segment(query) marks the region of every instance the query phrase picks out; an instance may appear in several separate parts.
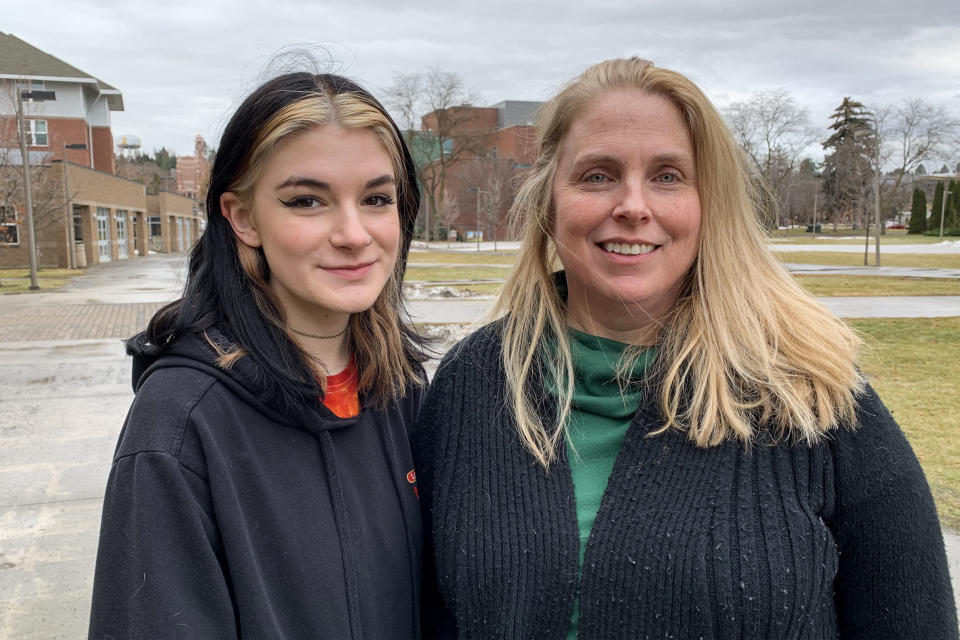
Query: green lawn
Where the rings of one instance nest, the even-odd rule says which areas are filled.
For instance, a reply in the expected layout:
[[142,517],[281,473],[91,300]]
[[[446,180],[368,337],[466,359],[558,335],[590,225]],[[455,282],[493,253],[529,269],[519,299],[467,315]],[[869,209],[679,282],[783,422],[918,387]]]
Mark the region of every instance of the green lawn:
[[[28,269],[0,269],[0,295],[12,293],[29,293],[30,278]],[[75,277],[83,274],[84,270],[52,269],[38,269],[38,279],[39,291],[46,291],[58,288],[68,283]]]
[[416,250],[409,253],[408,262],[415,263],[482,264],[499,264],[512,265],[515,259],[516,252],[510,251],[491,252],[487,251],[478,252],[456,251],[426,251]]
[[837,275],[796,275],[795,279],[815,296],[909,296],[960,295],[960,279],[940,278],[917,278]]
[[508,274],[509,270],[502,267],[477,265],[479,266],[459,266],[455,267],[439,266],[434,267],[428,266],[411,266],[406,269],[405,282],[438,282],[484,280],[504,280]]
[[[841,229],[834,233],[825,226],[822,233],[814,234],[806,233],[802,230],[781,230],[771,234],[774,244],[778,245],[807,244],[864,244],[864,232],[858,232],[847,229]],[[935,244],[941,241],[938,236],[908,235],[905,230],[888,230],[886,234],[881,236],[881,245],[914,244]],[[875,234],[871,234],[871,247],[875,242]]]
[[[830,265],[843,266],[863,266],[863,253],[846,253],[811,251],[775,251],[774,254],[781,262],[788,263]],[[960,269],[960,254],[884,254],[881,248],[881,266],[908,267],[947,268]],[[869,256],[869,265],[873,266],[874,258],[872,246]]]
[[960,378],[957,374],[957,364],[960,360],[960,317],[925,319],[866,319],[849,321],[864,337],[867,345],[861,356],[862,369],[894,415],[909,439],[924,469],[936,500],[942,523],[954,529],[960,529],[960,412],[957,407],[960,396]]

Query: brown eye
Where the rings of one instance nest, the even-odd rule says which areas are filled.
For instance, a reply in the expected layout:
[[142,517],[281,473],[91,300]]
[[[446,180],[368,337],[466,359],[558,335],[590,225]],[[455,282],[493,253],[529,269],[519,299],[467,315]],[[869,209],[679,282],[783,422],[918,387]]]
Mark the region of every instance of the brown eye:
[[283,205],[292,208],[314,208],[323,205],[322,201],[312,196],[303,196],[294,198],[288,201],[280,200]]
[[376,207],[386,207],[394,204],[394,199],[388,195],[382,194],[377,194],[369,197],[365,200],[365,204]]

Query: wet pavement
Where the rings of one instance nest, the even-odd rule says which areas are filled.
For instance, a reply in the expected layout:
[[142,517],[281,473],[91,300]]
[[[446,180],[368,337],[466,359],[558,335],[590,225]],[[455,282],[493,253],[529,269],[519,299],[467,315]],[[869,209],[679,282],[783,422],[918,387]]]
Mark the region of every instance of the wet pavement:
[[[160,255],[95,267],[60,291],[0,297],[0,461],[0,640],[85,638],[103,490],[120,427],[133,396],[130,384],[130,369],[120,339],[142,328],[155,309],[179,295],[185,263],[183,256]],[[825,302],[841,315],[960,315],[960,297],[929,298],[835,298]],[[460,323],[478,321],[492,304],[492,299],[411,301],[415,318],[428,323]],[[960,536],[945,532],[956,594],[960,595]]]

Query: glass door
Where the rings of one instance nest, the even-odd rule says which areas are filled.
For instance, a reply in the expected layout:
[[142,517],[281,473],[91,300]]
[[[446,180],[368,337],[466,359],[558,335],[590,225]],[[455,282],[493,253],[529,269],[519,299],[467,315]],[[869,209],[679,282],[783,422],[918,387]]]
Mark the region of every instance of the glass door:
[[111,259],[110,242],[109,221],[109,210],[102,207],[98,207],[96,216],[98,233],[98,252],[100,262],[109,262]]

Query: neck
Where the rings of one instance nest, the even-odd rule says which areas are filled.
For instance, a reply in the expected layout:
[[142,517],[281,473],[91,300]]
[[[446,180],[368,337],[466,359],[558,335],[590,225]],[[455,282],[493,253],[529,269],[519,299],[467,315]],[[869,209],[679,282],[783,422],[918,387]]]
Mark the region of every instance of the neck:
[[320,369],[323,374],[332,375],[344,370],[350,362],[351,352],[349,346],[349,331],[335,338],[319,339],[301,335],[288,331],[288,336],[315,362],[314,366]]
[[660,328],[660,323],[657,319],[643,318],[646,322],[638,324],[638,318],[618,319],[611,321],[592,314],[584,315],[568,310],[567,317],[567,324],[571,327],[582,332],[627,344],[649,346],[656,344]]

